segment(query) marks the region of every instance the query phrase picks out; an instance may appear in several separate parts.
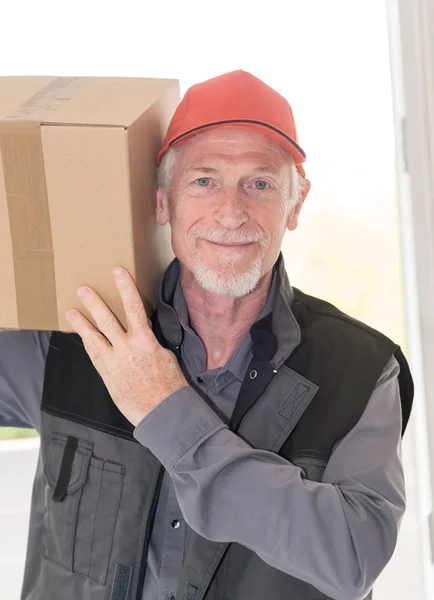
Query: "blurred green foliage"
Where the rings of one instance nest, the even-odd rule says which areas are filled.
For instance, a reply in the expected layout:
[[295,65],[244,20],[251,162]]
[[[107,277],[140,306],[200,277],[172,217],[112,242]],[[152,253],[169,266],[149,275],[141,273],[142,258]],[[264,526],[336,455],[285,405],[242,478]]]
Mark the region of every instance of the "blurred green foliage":
[[7,440],[14,439],[35,437],[39,437],[36,431],[32,429],[16,428],[0,428],[0,440]]

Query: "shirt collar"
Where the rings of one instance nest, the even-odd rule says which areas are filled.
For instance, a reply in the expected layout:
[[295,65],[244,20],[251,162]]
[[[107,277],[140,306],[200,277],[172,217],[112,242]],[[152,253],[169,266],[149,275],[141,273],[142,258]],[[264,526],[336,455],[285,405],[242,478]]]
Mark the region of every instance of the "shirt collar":
[[[214,369],[211,371],[202,371],[197,373],[203,380],[206,385],[210,385],[215,393],[219,394],[225,386],[229,384],[235,378],[242,382],[252,358],[252,354],[251,350],[252,344],[251,336],[247,334],[231,356],[226,364],[218,369]],[[174,293],[173,302],[173,307],[177,315],[185,336],[189,337],[198,338],[197,334],[190,325],[188,309],[181,283],[181,277],[178,277]],[[276,285],[276,272],[274,268],[269,290],[266,301],[257,318],[256,322],[268,314],[272,312],[274,304]]]
[[[274,367],[279,368],[296,346],[300,343],[301,335],[299,326],[291,309],[294,298],[294,292],[290,284],[286,272],[282,252],[273,267],[273,275],[267,300],[257,319],[255,324],[272,311],[271,327],[277,341],[277,349],[271,360]],[[173,346],[180,346],[184,335],[183,328],[190,327],[188,321],[188,312],[180,281],[180,263],[176,257],[169,265],[164,273],[160,284],[159,297],[157,308],[158,318],[163,335]],[[243,373],[247,367],[244,362],[248,359],[248,354],[241,351],[241,345],[229,368],[238,376]],[[242,344],[250,344],[251,340],[247,336]],[[237,362],[237,356],[245,358]],[[177,292],[176,305],[174,302]]]
[[[242,381],[249,365],[251,358],[251,353],[247,351],[250,349],[252,342],[250,335],[246,335],[228,366],[229,370],[241,381]],[[266,302],[260,312],[255,322],[257,322],[268,314],[272,312],[275,300],[276,284],[276,273],[274,268],[269,291]]]

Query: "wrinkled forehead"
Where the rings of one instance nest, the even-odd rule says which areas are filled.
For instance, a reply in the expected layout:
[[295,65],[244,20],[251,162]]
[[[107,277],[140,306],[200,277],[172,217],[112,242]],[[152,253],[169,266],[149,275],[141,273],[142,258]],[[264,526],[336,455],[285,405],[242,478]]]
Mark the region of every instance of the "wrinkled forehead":
[[179,145],[178,150],[179,159],[184,165],[206,158],[210,159],[214,157],[221,160],[252,159],[257,158],[258,160],[265,159],[276,166],[290,163],[290,157],[280,145],[266,136],[259,133],[238,127],[222,127],[210,131],[202,132]]

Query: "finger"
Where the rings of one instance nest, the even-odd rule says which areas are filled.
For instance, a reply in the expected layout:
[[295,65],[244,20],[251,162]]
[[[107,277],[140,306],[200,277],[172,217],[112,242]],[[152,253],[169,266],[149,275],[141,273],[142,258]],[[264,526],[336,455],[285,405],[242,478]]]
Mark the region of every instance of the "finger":
[[82,313],[76,310],[68,310],[65,317],[73,328],[80,336],[87,352],[92,361],[97,361],[101,356],[110,346],[108,341],[90,322]]
[[125,337],[125,333],[121,325],[115,316],[102,299],[92,288],[82,287],[78,290],[77,294],[92,316],[98,328],[111,343],[113,345],[120,343]]
[[[128,327],[134,330],[150,330],[147,315],[138,289],[133,278],[132,277],[129,272],[121,268],[117,268],[114,272],[115,279],[123,304],[127,320]],[[120,269],[120,274],[118,274],[118,269]]]

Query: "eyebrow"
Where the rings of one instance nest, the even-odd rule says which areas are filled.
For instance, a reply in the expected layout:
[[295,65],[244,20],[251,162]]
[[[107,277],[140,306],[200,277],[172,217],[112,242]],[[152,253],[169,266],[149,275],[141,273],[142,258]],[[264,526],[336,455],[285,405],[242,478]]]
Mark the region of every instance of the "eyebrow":
[[219,171],[216,169],[204,166],[193,166],[195,167],[190,167],[186,169],[185,168],[185,172],[197,172],[197,171],[209,173],[216,173]]
[[280,168],[278,168],[270,166],[262,166],[254,169],[253,172],[258,173],[265,173],[280,174],[281,171]]
[[[190,167],[186,169],[185,168],[185,172],[199,172],[197,171],[208,173],[217,173],[218,169],[199,165],[197,166]],[[280,168],[277,168],[269,166],[261,166],[253,169],[253,173],[265,173],[280,174]]]

